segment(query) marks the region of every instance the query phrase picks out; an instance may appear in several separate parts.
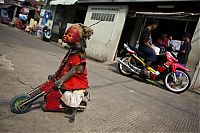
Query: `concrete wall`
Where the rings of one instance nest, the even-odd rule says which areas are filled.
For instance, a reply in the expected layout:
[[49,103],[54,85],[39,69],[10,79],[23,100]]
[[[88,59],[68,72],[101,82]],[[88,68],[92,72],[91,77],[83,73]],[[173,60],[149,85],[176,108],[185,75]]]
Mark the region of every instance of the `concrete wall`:
[[111,5],[109,6],[92,5],[88,7],[88,12],[87,10],[86,18],[84,24],[88,26],[98,22],[99,20],[103,20],[102,21],[92,27],[94,31],[94,34],[90,40],[88,40],[87,47],[88,45],[87,52],[87,56],[95,59],[101,61],[113,61],[115,56],[120,38],[128,11],[128,7],[123,5],[115,6]]
[[196,70],[193,76],[192,81],[192,88],[191,86],[192,89],[197,91],[200,92],[200,60],[197,66],[196,65]]
[[192,88],[197,89],[200,91],[200,75],[199,71],[200,63],[199,64],[200,56],[200,18],[199,20],[194,33],[191,44],[192,44],[192,49],[190,53],[187,65],[190,70],[191,70],[192,82]]

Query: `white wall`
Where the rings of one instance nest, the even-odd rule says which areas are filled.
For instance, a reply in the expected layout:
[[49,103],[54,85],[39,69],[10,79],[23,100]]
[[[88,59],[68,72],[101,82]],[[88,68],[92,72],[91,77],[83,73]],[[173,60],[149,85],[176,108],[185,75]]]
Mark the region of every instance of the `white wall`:
[[[97,22],[101,19],[106,19],[105,21],[101,21],[101,22],[93,26],[92,27],[94,31],[94,33],[90,40],[88,40],[87,45],[87,56],[95,59],[101,61],[113,61],[115,56],[118,45],[123,28],[127,14],[128,10],[128,6],[112,6],[114,5],[106,6],[96,5],[92,5],[88,7],[88,9],[84,24],[88,26],[93,24]],[[113,20],[112,22],[112,18],[114,18]]]
[[199,64],[200,56],[200,18],[199,20],[194,33],[191,44],[192,46],[192,50],[191,50],[187,64],[188,68],[191,70],[192,82],[192,87],[194,87],[194,88],[199,90],[200,92],[200,73],[199,66],[200,68]]
[[192,81],[192,89],[195,90],[199,91],[200,93],[200,60],[197,66],[196,65],[196,70],[193,76]]

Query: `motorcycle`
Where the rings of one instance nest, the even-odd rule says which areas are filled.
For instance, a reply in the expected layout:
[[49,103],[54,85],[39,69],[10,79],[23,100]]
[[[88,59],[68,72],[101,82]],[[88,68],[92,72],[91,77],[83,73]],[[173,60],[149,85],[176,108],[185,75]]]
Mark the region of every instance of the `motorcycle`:
[[42,39],[45,41],[49,41],[51,37],[52,36],[51,31],[46,25],[43,29]]
[[[32,90],[25,94],[19,94],[13,97],[10,102],[10,106],[11,112],[18,114],[22,114],[30,111],[34,102],[36,102],[39,98],[44,96],[44,103],[45,103],[42,109],[44,111],[49,111],[64,112],[67,108],[67,106],[60,100],[62,95],[62,90],[55,90],[54,87],[56,81],[51,77],[49,76],[47,81],[41,85],[37,87],[32,89]],[[87,101],[85,99],[87,98],[89,102],[90,100],[90,93],[86,90],[83,91],[84,97],[80,104],[77,110],[82,112],[86,109],[87,105]],[[71,52],[71,48],[65,56],[61,64],[60,68],[61,68],[65,66],[64,65]],[[58,74],[61,69],[60,69],[57,72]]]
[[147,79],[155,80],[159,81],[161,80],[163,81],[166,88],[170,91],[176,93],[180,93],[184,92],[190,87],[191,83],[191,79],[188,73],[190,70],[178,63],[178,61],[173,53],[173,52],[168,51],[159,49],[158,47],[156,48],[160,50],[160,54],[157,57],[157,61],[149,67],[148,68],[149,74],[150,72],[149,76],[145,76],[141,73],[144,68],[145,64],[145,56],[139,50],[135,48],[130,48],[129,44],[124,43],[125,53],[123,56],[118,59],[117,58],[118,64],[118,69],[121,74],[127,76],[131,76],[135,74],[146,80]]

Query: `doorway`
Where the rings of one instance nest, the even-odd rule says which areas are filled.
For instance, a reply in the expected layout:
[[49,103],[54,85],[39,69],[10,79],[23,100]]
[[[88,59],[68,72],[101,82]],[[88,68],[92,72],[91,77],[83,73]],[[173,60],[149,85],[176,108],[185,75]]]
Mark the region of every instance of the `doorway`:
[[180,19],[177,17],[170,17],[155,15],[148,16],[148,15],[137,15],[133,17],[129,16],[127,16],[125,23],[120,40],[120,41],[118,45],[117,53],[116,54],[118,58],[120,56],[120,52],[123,48],[123,44],[127,42],[131,44],[135,47],[138,42],[141,33],[146,24],[146,20],[149,18],[153,17],[158,19],[159,23],[158,27],[157,28],[152,34],[153,43],[159,37],[162,32],[164,32],[173,37],[173,40],[181,40],[182,38],[183,33],[186,31],[190,33],[192,38],[198,21],[198,17],[190,19],[189,17],[181,17],[181,19]]

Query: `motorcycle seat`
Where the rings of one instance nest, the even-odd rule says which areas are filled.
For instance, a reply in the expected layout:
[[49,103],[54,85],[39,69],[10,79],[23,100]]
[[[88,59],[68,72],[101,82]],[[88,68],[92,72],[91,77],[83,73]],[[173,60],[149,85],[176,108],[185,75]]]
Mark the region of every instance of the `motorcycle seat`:
[[147,58],[144,56],[144,55],[139,49],[135,48],[130,48],[133,50],[137,53],[137,55],[145,59]]

